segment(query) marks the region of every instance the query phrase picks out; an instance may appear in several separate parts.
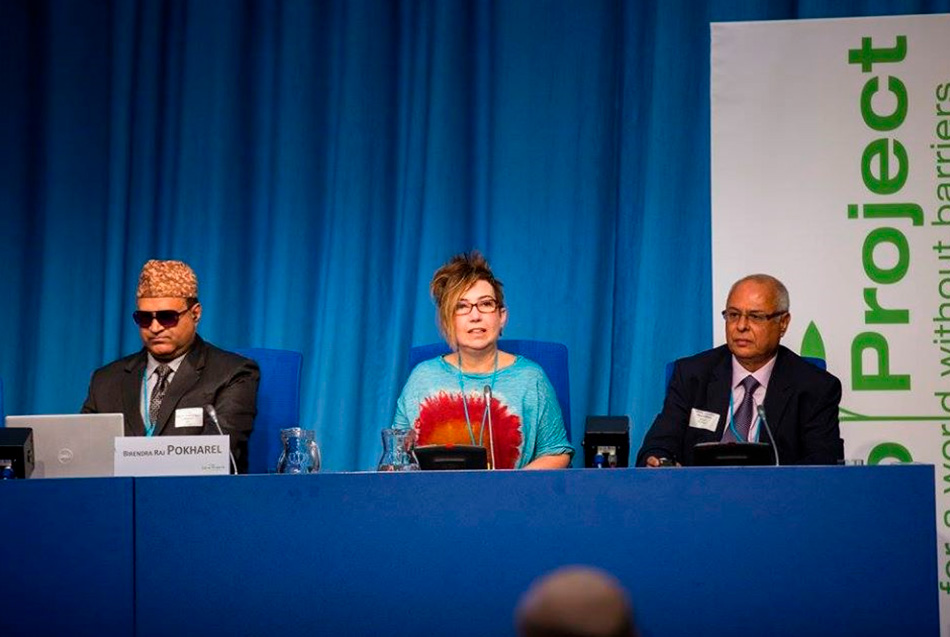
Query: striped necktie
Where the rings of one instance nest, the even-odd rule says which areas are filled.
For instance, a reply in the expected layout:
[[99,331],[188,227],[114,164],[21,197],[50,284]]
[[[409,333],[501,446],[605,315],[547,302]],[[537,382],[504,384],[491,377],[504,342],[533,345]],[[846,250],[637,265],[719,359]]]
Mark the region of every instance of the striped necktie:
[[167,390],[169,384],[168,379],[173,370],[167,364],[161,363],[156,369],[156,373],[158,377],[158,381],[155,388],[152,393],[149,402],[149,418],[153,427],[157,425],[159,411]]
[[738,434],[738,442],[744,442],[748,441],[750,431],[754,416],[754,407],[753,394],[760,384],[751,374],[744,379],[740,383],[745,390],[743,398],[738,408],[734,413],[733,417],[733,421],[735,429]]

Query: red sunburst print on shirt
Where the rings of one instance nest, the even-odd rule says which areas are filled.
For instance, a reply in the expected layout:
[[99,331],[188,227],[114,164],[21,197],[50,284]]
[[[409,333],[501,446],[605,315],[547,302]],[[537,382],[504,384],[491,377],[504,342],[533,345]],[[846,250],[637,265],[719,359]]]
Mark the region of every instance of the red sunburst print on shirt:
[[[472,444],[465,418],[465,411],[460,393],[450,394],[441,392],[424,400],[421,404],[419,416],[415,423],[418,445]],[[510,412],[506,406],[493,396],[491,402],[492,436],[495,447],[495,467],[502,469],[514,468],[520,456],[523,437],[520,417]],[[482,395],[470,394],[466,400],[476,444],[479,440],[486,401]],[[483,442],[492,454],[487,430]]]

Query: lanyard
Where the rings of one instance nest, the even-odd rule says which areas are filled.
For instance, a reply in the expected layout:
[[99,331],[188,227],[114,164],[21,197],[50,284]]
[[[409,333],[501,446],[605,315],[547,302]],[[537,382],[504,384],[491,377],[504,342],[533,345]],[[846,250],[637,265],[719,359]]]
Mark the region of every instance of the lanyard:
[[[462,368],[461,352],[458,352],[458,376],[461,393],[465,418],[472,445],[476,445],[475,439],[467,405]],[[476,446],[483,446],[484,433],[488,415],[491,405],[486,403],[482,418],[479,441]],[[499,354],[496,348],[493,370],[490,385],[493,392],[498,369]]]
[[150,419],[147,385],[147,366],[142,373],[142,405],[143,419],[145,426],[145,436],[150,437],[153,435],[155,427],[155,423],[152,423]]

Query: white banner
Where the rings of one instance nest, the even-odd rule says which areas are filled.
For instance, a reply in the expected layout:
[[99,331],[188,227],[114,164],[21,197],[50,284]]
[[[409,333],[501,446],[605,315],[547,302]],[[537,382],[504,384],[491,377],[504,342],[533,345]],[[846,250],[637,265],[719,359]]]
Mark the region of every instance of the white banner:
[[843,385],[841,418],[847,456],[868,462],[921,461],[937,465],[938,582],[941,604],[941,633],[950,637],[950,498],[944,485],[950,481],[950,325],[950,15],[713,24],[711,62],[713,317],[718,340],[724,341],[721,312],[730,284],[743,275],[761,271],[781,278],[790,290],[792,322],[783,344],[805,355],[822,357]]

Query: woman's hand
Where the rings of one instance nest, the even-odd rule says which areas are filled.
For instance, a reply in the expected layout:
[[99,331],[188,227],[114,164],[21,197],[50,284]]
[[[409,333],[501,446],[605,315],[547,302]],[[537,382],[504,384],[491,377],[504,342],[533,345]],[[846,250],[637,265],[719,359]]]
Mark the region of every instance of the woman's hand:
[[560,454],[556,455],[550,455],[542,456],[525,465],[524,469],[556,469],[565,468],[570,465],[571,456],[568,454]]

